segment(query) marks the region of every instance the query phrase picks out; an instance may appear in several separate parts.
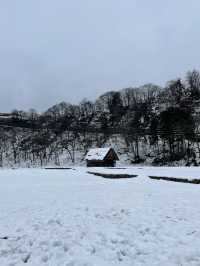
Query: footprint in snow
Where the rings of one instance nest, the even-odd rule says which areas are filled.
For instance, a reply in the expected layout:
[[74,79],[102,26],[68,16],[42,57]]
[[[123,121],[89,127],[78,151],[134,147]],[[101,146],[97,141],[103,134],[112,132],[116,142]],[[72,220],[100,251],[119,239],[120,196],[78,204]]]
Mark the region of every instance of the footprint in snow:
[[42,255],[41,261],[45,263],[47,263],[49,259],[48,255],[44,255],[43,257]]
[[52,246],[54,247],[58,247],[62,246],[62,241],[56,240],[52,242]]

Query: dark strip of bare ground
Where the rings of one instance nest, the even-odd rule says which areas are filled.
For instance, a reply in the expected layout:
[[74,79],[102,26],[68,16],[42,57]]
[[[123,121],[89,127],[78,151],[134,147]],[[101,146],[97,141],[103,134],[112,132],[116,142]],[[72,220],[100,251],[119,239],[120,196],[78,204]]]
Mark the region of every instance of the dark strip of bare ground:
[[107,167],[106,169],[118,170],[123,169],[128,169],[126,168],[119,167],[121,168],[117,167]]
[[187,178],[170,177],[165,177],[153,176],[149,176],[150,179],[159,180],[169,181],[176,182],[185,183],[196,184],[200,184],[200,179],[195,179],[191,180]]
[[57,167],[53,168],[54,167],[50,168],[52,167],[46,167],[45,170],[72,170],[72,168],[60,168],[62,167],[59,168],[55,168]]
[[117,179],[128,178],[132,178],[137,177],[137,175],[121,174],[108,174],[100,173],[92,172],[88,172],[86,173],[92,174],[96,176],[98,176],[111,179]]

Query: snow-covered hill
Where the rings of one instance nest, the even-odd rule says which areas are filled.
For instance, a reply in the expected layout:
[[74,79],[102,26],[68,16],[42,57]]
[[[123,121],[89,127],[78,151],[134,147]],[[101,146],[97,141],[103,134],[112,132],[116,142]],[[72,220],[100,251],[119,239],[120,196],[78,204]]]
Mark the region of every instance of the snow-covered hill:
[[[136,168],[114,170],[123,173],[138,174],[138,178],[128,179],[111,180],[87,174],[87,168],[78,168],[70,170],[0,170],[0,266],[20,266],[25,264],[33,266],[43,265],[54,266],[110,266],[114,265],[133,266],[153,265],[174,266],[200,265],[200,212],[199,208],[200,190],[199,185],[183,184],[151,180],[146,177],[150,174],[167,174],[179,176],[188,175],[197,177],[198,168]],[[113,170],[103,169],[109,173]]]

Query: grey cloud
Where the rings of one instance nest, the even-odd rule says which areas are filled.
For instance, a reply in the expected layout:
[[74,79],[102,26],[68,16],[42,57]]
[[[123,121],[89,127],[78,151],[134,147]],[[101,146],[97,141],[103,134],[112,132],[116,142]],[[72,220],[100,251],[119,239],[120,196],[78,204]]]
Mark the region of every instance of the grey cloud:
[[72,1],[64,0],[18,0],[1,0],[0,5],[0,102],[1,111],[7,111],[17,108],[22,109],[35,108],[43,110],[60,101],[67,101],[78,102],[85,97],[92,99],[109,89],[118,89],[129,86],[140,85],[148,82],[152,82],[163,85],[168,80],[184,74],[188,70],[195,68],[200,68],[199,53],[200,31],[200,18],[199,14],[200,4],[199,0],[170,0],[166,1],[154,0],[149,1],[143,0],[121,0],[117,1],[111,0],[76,0]]

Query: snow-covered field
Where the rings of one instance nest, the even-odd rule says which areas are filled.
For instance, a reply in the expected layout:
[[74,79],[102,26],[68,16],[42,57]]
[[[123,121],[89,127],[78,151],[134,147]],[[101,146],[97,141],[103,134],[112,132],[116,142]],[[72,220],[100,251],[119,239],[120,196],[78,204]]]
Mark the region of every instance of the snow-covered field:
[[[110,180],[87,174],[88,168],[76,168],[76,170],[0,170],[0,266],[28,265],[37,266],[43,265],[54,266],[102,266],[123,265],[134,266],[145,265],[152,266],[157,265],[200,266],[200,185],[196,185],[152,180],[148,179],[147,175],[199,177],[199,168],[135,168],[110,170],[106,169],[102,170],[107,173],[118,172],[123,173],[138,174],[138,178]],[[95,171],[101,171],[98,169],[89,169]]]

